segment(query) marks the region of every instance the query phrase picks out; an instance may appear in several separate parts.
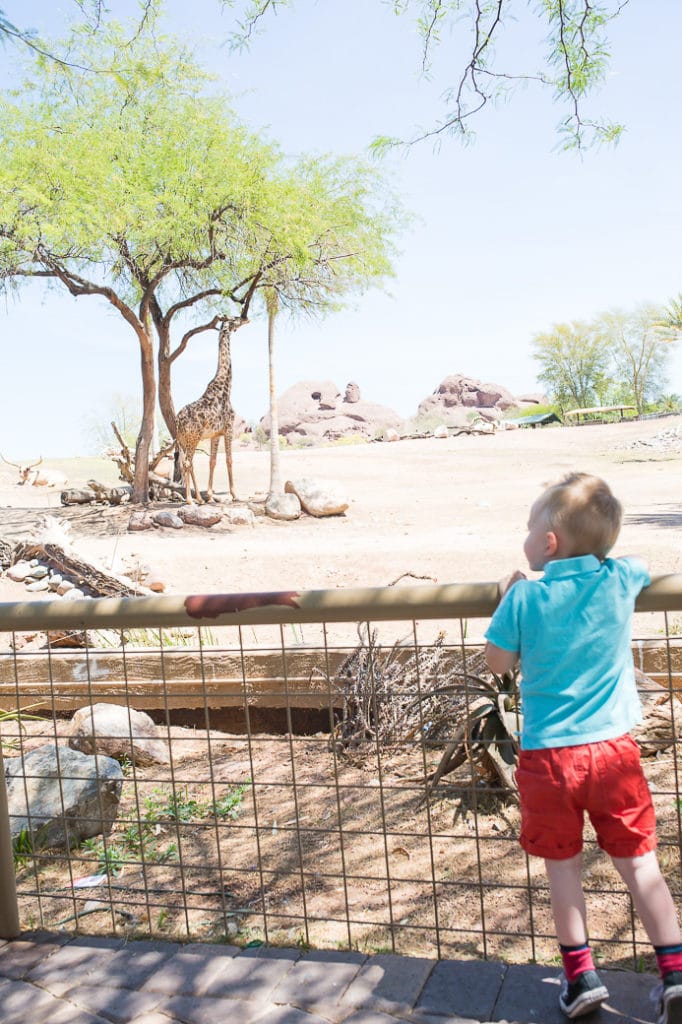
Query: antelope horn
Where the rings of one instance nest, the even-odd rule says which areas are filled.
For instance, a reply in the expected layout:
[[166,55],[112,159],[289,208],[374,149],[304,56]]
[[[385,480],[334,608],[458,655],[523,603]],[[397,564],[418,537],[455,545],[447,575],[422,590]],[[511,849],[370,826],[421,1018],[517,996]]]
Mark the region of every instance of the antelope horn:
[[8,460],[0,453],[0,459],[7,464],[20,469],[21,467],[20,465],[12,462]]
[[43,460],[42,461],[42,456],[41,456],[36,463],[30,464],[26,466],[26,469],[30,469],[35,467],[41,464]]

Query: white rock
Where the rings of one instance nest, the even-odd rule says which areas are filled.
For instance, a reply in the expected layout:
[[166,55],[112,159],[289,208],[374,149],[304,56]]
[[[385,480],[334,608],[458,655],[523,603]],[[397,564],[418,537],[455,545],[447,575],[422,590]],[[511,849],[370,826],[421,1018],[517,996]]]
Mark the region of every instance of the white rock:
[[44,565],[39,564],[32,569],[30,574],[33,579],[40,580],[49,575],[49,569]]
[[390,428],[386,428],[384,432],[384,440],[388,442],[394,442],[400,440],[400,435],[396,429]]
[[57,593],[63,596],[68,592],[75,588],[75,584],[71,581],[67,579],[63,579],[57,588]]
[[146,713],[115,704],[99,703],[89,707],[84,707],[75,712],[69,727],[69,746],[86,754],[104,755],[118,759],[123,756],[130,758],[136,765],[169,764],[169,752],[167,744],[161,737],[161,730]]
[[323,480],[312,478],[298,478],[293,480],[288,480],[285,484],[285,492],[296,494],[304,511],[313,516],[320,517],[342,514],[348,507],[349,501],[340,483],[332,480]]
[[66,591],[63,595],[63,600],[76,600],[81,599],[87,597],[82,590],[74,586],[73,585],[72,589]]
[[50,576],[48,581],[49,589],[56,591],[63,581],[61,574],[56,573],[52,573]]
[[255,527],[255,517],[253,512],[250,508],[244,507],[226,508],[223,513],[223,520],[231,525],[242,525]]
[[296,494],[292,493],[284,493],[286,494],[275,495],[267,499],[264,507],[266,515],[276,520],[291,521],[300,517],[302,509],[300,501]]
[[46,591],[49,589],[49,585],[47,579],[40,579],[27,584],[26,589],[31,592],[35,592]]
[[12,580],[16,582],[23,582],[31,575],[32,567],[29,562],[22,560],[9,567],[6,572],[7,576]]
[[442,424],[434,428],[433,434],[434,438],[448,438],[448,430],[446,425]]

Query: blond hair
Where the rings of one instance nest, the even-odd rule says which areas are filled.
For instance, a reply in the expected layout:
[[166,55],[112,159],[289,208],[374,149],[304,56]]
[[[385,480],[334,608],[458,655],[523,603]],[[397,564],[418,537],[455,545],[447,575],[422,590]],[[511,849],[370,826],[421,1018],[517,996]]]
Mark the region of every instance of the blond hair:
[[603,559],[614,545],[620,531],[622,516],[622,506],[602,479],[587,473],[575,472],[567,475],[562,480],[548,488],[538,499],[537,512],[545,517],[548,528],[561,533],[571,550],[571,557],[592,554]]

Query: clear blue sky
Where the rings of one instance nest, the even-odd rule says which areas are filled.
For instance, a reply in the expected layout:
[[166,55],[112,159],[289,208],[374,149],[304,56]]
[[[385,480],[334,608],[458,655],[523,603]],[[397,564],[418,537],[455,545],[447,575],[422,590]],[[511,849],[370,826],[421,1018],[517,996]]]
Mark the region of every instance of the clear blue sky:
[[[618,148],[589,151],[584,157],[558,152],[554,128],[562,113],[549,96],[529,87],[476,121],[477,141],[468,147],[446,139],[437,152],[427,143],[390,160],[395,186],[418,219],[405,238],[388,293],[370,292],[352,308],[318,323],[279,324],[278,392],[302,379],[333,380],[342,391],[349,380],[358,381],[364,398],[387,405],[408,417],[446,375],[459,372],[504,385],[515,393],[539,390],[529,344],[533,333],[559,322],[650,301],[664,304],[682,290],[682,252],[679,40],[682,36],[682,3],[672,0],[633,0],[611,30],[613,57],[608,82],[586,110],[625,122],[628,129]],[[297,0],[296,9],[270,18],[248,53],[234,54],[223,44],[236,15],[213,0],[168,0],[167,28],[195,42],[204,63],[219,72],[239,114],[253,128],[262,128],[288,152],[363,153],[375,134],[407,134],[440,112],[439,95],[450,81],[449,66],[459,68],[450,49],[445,49],[430,83],[418,77],[419,46],[408,18],[396,18],[380,0]],[[16,299],[0,305],[3,393],[0,405],[0,451],[11,457],[83,454],[88,448],[88,420],[110,420],[116,395],[139,394],[139,347],[131,330],[101,300],[50,295],[33,283]],[[266,326],[257,321],[238,332],[233,345],[235,410],[254,421],[267,410]],[[173,380],[177,407],[200,395],[215,369],[215,341],[208,336],[184,355]],[[73,3],[48,4],[43,0],[4,0],[3,10],[15,22],[58,33]],[[540,53],[529,41],[530,16],[519,0],[521,20],[509,39],[510,63],[527,71],[540,65]],[[668,390],[682,393],[682,346],[677,346]],[[0,85],[12,81],[11,50],[4,49]],[[111,0],[112,11],[123,18],[135,9],[132,0]]]

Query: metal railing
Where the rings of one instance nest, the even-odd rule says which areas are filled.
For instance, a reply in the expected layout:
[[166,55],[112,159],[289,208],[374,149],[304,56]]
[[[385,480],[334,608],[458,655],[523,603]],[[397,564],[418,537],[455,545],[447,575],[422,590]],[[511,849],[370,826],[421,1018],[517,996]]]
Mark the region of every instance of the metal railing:
[[[526,857],[518,844],[519,808],[491,762],[483,733],[461,728],[483,718],[481,638],[498,597],[494,583],[256,594],[37,602],[0,605],[0,732],[7,785],[0,785],[0,937],[36,927],[199,941],[262,942],[391,951],[439,957],[495,957],[519,962],[556,955],[548,892],[540,862]],[[677,693],[682,684],[682,575],[657,578],[638,600],[633,649],[647,709],[647,727],[640,737],[658,817],[661,864],[675,897],[680,898],[680,712]],[[650,951],[625,889],[588,830],[585,848],[585,879],[593,942],[615,961],[636,962]],[[88,810],[73,810],[65,791],[74,771],[66,768],[69,745],[99,752],[91,761],[100,784],[107,749],[121,762],[108,777],[116,810],[104,806],[103,783]],[[152,754],[138,738],[138,718],[127,714],[124,735],[75,729],[73,713],[101,703],[145,711],[156,724]],[[57,821],[70,846],[46,843],[45,769],[31,768],[33,751],[56,746]]]

